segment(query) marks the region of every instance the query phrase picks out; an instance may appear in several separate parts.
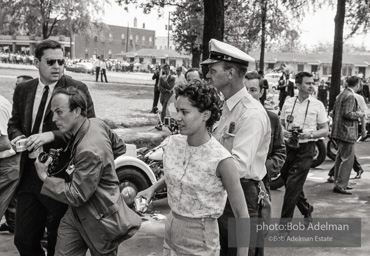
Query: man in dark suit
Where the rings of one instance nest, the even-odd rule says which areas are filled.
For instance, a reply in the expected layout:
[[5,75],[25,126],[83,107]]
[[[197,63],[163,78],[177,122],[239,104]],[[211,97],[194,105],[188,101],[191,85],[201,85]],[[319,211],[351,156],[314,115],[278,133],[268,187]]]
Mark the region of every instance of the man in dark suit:
[[[283,165],[285,161],[286,155],[286,151],[283,130],[278,115],[272,111],[266,110],[268,116],[270,121],[271,127],[271,140],[269,145],[269,149],[265,165],[266,165],[267,174],[263,179],[264,184],[269,194],[270,194],[270,188],[271,178],[276,177],[280,172],[280,170]],[[260,101],[263,96],[265,88],[262,82],[263,78],[258,74],[254,72],[248,72],[245,77],[246,79],[245,84],[248,91],[255,99]]]
[[281,111],[282,108],[284,104],[285,100],[287,96],[293,97],[294,95],[294,84],[293,82],[289,80],[290,74],[289,76],[289,72],[285,71],[283,71],[283,73],[279,80],[279,83],[277,89],[280,90],[279,99],[279,110]]
[[164,64],[162,68],[163,72],[163,74],[160,78],[158,88],[161,94],[160,95],[160,101],[162,105],[161,120],[163,122],[164,122],[164,118],[167,114],[167,108],[168,102],[171,97],[173,94],[173,90],[175,83],[175,76],[171,75],[170,70],[170,68],[168,64]]
[[[8,133],[12,146],[22,138],[27,138],[26,145],[27,150],[22,152],[20,164],[20,180],[18,190],[16,216],[15,244],[21,256],[26,255],[38,256],[45,255],[40,243],[46,226],[48,233],[48,256],[54,254],[59,223],[67,209],[67,205],[40,194],[42,183],[38,176],[34,165],[35,159],[41,151],[49,152],[50,148],[65,148],[67,139],[58,129],[56,125],[52,120],[53,114],[50,110],[50,103],[54,88],[64,88],[70,86],[76,87],[86,94],[87,102],[87,117],[95,117],[94,106],[86,85],[78,81],[63,76],[64,68],[64,55],[62,47],[57,41],[45,40],[37,45],[35,53],[35,64],[39,71],[39,78],[31,80],[16,86],[13,97],[13,104],[12,115],[8,124]],[[59,138],[60,143],[52,142]],[[61,161],[60,165],[67,163]]]
[[351,194],[349,190],[348,183],[354,160],[354,152],[355,154],[354,146],[358,136],[358,120],[364,117],[365,114],[359,110],[357,102],[354,95],[358,89],[359,81],[359,77],[352,76],[347,79],[348,86],[336,99],[333,111],[333,122],[331,134],[332,138],[337,140],[338,144],[338,152],[336,157],[334,173],[334,188],[332,192],[344,194]]
[[158,66],[154,72],[153,77],[152,75],[152,80],[155,80],[154,89],[154,94],[152,110],[149,112],[156,114],[158,111],[158,107],[157,107],[160,95],[160,92],[158,88],[159,81],[160,75],[160,67]]

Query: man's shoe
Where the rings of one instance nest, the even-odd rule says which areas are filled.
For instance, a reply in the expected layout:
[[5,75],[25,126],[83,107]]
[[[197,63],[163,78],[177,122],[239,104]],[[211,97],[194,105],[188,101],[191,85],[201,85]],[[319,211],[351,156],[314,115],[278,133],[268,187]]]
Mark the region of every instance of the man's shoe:
[[352,190],[354,188],[349,186],[348,186],[347,185],[346,190]]
[[360,179],[362,174],[365,172],[361,169],[357,172],[357,176],[356,174],[355,179]]
[[345,189],[338,187],[334,187],[333,190],[334,193],[338,193],[343,194],[350,195],[353,194]]
[[162,129],[162,125],[160,124],[159,124],[155,126],[155,130],[156,129],[159,131],[163,130]]
[[311,205],[310,204],[308,211],[308,212],[304,217],[304,226],[307,228],[308,227],[311,222],[312,224],[313,219],[312,218],[312,212],[314,211],[314,207]]
[[334,183],[334,179],[333,176],[328,176],[330,177],[326,180],[330,183]]
[[10,227],[5,223],[4,223],[0,225],[0,232],[4,231],[8,231],[9,233],[14,234],[14,229]]

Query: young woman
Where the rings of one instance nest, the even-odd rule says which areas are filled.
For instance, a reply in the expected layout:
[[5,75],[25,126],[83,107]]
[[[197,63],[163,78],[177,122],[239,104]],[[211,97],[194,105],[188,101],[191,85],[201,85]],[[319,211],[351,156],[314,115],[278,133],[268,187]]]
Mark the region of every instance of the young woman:
[[[176,102],[177,114],[176,119],[181,134],[168,137],[162,144],[164,148],[163,162],[165,174],[163,178],[146,190],[139,193],[137,197],[145,197],[149,203],[156,191],[167,185],[168,201],[171,211],[167,218],[165,226],[164,255],[219,255],[219,233],[217,219],[223,212],[227,196],[232,206],[236,218],[249,218],[246,202],[240,183],[236,164],[230,154],[210,133],[213,124],[220,119],[222,108],[222,102],[219,94],[215,88],[206,85],[196,79],[186,86],[176,88]],[[239,247],[237,255],[247,255],[247,247]]]

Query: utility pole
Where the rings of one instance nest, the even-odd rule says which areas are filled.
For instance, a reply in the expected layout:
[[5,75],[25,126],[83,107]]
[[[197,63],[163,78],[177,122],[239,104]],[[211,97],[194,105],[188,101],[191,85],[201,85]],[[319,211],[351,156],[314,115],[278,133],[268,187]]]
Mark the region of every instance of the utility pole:
[[170,29],[170,13],[169,11],[168,22],[168,27],[167,25],[168,33],[168,39],[167,50],[169,50],[169,41],[171,40],[169,38],[170,34],[169,36],[170,32],[169,33]]

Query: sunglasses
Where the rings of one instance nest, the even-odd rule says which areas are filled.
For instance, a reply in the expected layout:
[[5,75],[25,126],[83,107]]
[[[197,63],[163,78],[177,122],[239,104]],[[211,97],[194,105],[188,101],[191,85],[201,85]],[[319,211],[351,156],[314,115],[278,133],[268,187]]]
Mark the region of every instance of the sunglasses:
[[50,66],[53,66],[57,61],[58,63],[58,65],[61,66],[65,64],[65,60],[63,59],[49,59],[45,62]]

